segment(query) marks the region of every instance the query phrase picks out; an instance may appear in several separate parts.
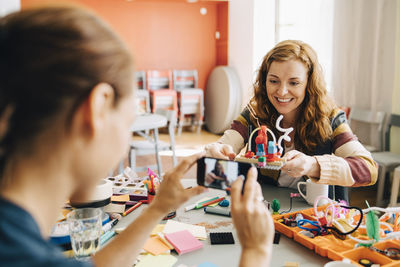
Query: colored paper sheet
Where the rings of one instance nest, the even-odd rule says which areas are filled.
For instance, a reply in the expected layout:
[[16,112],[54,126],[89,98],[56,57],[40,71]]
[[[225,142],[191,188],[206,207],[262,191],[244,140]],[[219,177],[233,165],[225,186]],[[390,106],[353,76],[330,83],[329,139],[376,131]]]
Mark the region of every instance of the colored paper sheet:
[[130,200],[130,198],[128,194],[123,194],[125,195],[117,195],[119,196],[115,195],[111,196],[111,201],[118,202],[126,202]]
[[206,230],[204,226],[200,226],[188,224],[172,220],[168,220],[164,228],[163,233],[166,234],[187,230],[195,237],[202,240],[206,240],[207,238]]
[[142,258],[141,259],[137,265],[136,263],[136,267],[156,267],[154,266],[161,267],[171,267],[176,263],[177,259],[177,258],[171,255],[161,255],[155,256],[148,254],[150,255],[146,255]]
[[165,238],[164,234],[162,233],[158,233],[157,235],[161,241],[163,241],[165,244],[166,245],[170,248],[168,249],[174,249],[174,248]]
[[183,231],[176,232],[167,234],[165,234],[165,238],[172,244],[179,255],[187,253],[192,251],[197,250],[203,247],[203,244],[199,241],[187,230],[183,230]]
[[151,236],[155,236],[159,233],[162,232],[165,226],[165,224],[158,224],[152,231],[150,235]]
[[110,203],[109,205],[105,206],[104,211],[108,213],[123,213],[125,210],[125,205],[123,204],[118,204]]
[[168,246],[163,243],[157,236],[153,237],[152,237],[147,240],[143,248],[144,248],[144,250],[156,256],[170,250]]

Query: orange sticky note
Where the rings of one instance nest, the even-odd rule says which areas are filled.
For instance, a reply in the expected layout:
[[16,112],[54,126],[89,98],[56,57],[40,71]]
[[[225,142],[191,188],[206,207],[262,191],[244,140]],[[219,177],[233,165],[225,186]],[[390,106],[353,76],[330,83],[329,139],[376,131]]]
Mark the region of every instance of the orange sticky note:
[[127,194],[123,195],[117,195],[119,196],[115,195],[111,196],[111,201],[120,202],[126,202],[130,200],[129,195]]
[[146,242],[143,248],[143,249],[152,254],[156,256],[160,254],[170,250],[157,236],[156,236],[149,238]]

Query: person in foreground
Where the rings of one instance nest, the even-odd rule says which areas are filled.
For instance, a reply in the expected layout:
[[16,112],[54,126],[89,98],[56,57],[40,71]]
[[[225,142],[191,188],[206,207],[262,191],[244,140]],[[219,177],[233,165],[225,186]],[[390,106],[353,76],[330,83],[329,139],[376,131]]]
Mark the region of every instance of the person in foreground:
[[[328,96],[322,70],[314,50],[308,44],[295,40],[287,40],[279,43],[264,56],[254,87],[254,95],[238,118],[233,121],[231,128],[225,132],[218,142],[207,145],[206,150],[209,156],[225,159],[233,159],[249,142],[249,132],[264,124],[275,133],[277,139],[282,133],[276,130],[275,124],[279,116],[284,115],[281,124],[282,128],[295,128],[290,134],[291,140],[283,143],[284,157],[287,161],[280,171],[260,170],[263,180],[284,187],[296,188],[298,182],[306,177],[311,178],[313,182],[325,184],[345,186],[365,186],[374,184],[377,179],[377,172],[378,168],[371,155],[357,139],[347,123],[344,112],[340,110]],[[339,198],[347,201],[347,195],[343,189]],[[253,146],[256,140],[252,140]]]
[[[126,154],[130,137],[130,126],[134,119],[134,64],[126,47],[109,27],[96,16],[88,11],[74,7],[42,7],[8,15],[0,19],[0,234],[0,261],[2,266],[100,266],[131,266],[155,225],[169,212],[176,209],[191,197],[205,191],[203,187],[184,189],[180,182],[181,178],[203,153],[185,159],[175,168],[166,173],[154,200],[128,228],[96,253],[89,262],[65,258],[59,250],[48,241],[51,229],[56,221],[61,208],[68,199],[78,202],[86,199],[98,183]],[[272,217],[260,201],[262,197],[260,186],[256,181],[256,169],[249,172],[243,195],[241,194],[242,180],[238,179],[232,189],[232,214],[242,247],[241,266],[267,266],[270,259],[273,231]]]

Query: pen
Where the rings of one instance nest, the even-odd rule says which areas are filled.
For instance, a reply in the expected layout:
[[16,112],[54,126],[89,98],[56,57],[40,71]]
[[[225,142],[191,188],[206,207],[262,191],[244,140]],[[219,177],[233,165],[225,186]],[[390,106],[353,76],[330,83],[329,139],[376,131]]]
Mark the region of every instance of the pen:
[[125,216],[127,215],[134,210],[139,207],[142,203],[143,202],[139,202],[124,212],[123,213],[122,215]]
[[213,207],[204,207],[204,212],[212,214],[222,215],[224,216],[231,217],[231,213],[230,210],[226,209],[222,209]]
[[115,231],[111,230],[112,231],[109,231],[104,234],[100,237],[100,245],[103,245],[105,243],[115,235]]
[[194,208],[198,209],[204,207],[205,207],[212,204],[217,203],[225,199],[225,197],[222,197],[220,198],[206,202],[202,202],[195,206],[197,207]]
[[113,219],[113,220],[109,222],[102,226],[102,228],[103,232],[107,232],[108,231],[114,226],[118,223],[119,220],[117,219]]
[[197,205],[201,204],[206,203],[213,200],[219,199],[218,195],[217,197],[214,197],[201,202],[192,204],[184,208],[185,211],[188,211],[196,208]]

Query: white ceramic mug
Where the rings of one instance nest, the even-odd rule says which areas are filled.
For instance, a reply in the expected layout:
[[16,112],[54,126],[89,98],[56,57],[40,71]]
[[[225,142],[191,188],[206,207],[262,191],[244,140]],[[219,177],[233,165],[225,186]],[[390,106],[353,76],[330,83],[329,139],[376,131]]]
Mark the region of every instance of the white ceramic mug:
[[[327,186],[329,185],[313,183],[310,179],[305,182],[298,182],[297,185],[298,191],[302,197],[306,200],[308,204],[313,205],[314,205],[315,199],[320,196],[322,195],[328,198],[329,186]],[[306,187],[306,196],[301,190],[301,185],[305,185]],[[327,203],[325,200],[321,200],[318,205],[323,205]]]

